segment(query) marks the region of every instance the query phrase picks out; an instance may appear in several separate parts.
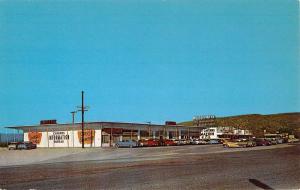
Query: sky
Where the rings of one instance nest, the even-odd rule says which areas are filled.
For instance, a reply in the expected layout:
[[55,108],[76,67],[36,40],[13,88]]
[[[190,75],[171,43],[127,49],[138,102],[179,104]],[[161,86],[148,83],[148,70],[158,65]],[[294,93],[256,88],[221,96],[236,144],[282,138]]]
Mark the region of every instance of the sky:
[[[56,119],[60,123],[71,122],[72,118],[70,112],[76,110],[76,106],[81,105],[81,91],[85,90],[85,104],[91,107],[85,115],[85,121],[151,122],[160,124],[168,120],[180,122],[190,120],[196,115],[214,115],[218,117],[253,113],[266,114],[300,111],[300,98],[299,15],[299,1],[295,0],[223,0],[151,0],[147,1],[137,0],[40,1],[34,0],[20,1],[0,0],[0,130],[7,126],[34,125],[45,119]],[[80,122],[81,115],[77,113],[75,121]]]

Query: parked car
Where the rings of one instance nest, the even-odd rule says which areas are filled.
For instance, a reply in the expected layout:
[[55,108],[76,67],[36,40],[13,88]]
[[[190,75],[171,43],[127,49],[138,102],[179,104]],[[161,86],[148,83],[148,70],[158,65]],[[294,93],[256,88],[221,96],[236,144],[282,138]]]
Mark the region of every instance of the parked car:
[[119,148],[124,147],[130,148],[137,147],[138,147],[138,143],[136,141],[132,140],[121,140],[123,141],[118,141],[115,146],[118,148],[121,147]]
[[177,144],[175,145],[185,145],[185,144],[184,140],[180,139],[176,139],[173,141]]
[[17,145],[17,150],[27,150],[30,148],[25,144],[27,143],[21,143]]
[[199,140],[199,144],[201,145],[205,145],[208,144],[208,141],[203,140]]
[[[226,148],[240,148],[241,146],[241,144],[236,141],[231,140],[227,140],[223,142],[223,146]],[[246,147],[246,145],[243,146]]]
[[144,139],[142,139],[138,141],[138,145],[142,147],[144,147],[148,146],[148,140]]
[[29,141],[25,142],[24,142],[28,147],[28,149],[36,149],[37,147],[37,145]]
[[299,139],[295,138],[290,138],[289,140],[288,138],[288,143],[295,143],[299,142]]
[[197,139],[192,139],[191,141],[191,145],[192,144],[196,145],[200,143],[198,142],[201,140]]
[[255,141],[257,146],[270,146],[271,144],[271,142],[263,138],[257,138],[253,140]]
[[228,140],[224,141],[223,146],[229,148],[238,148],[242,147],[243,148],[256,146],[256,143],[255,142],[251,140],[241,139],[236,139],[234,140]]
[[153,147],[154,146],[159,146],[160,143],[158,139],[148,139],[147,142],[147,146]]
[[184,145],[188,145],[191,144],[191,140],[189,139],[182,139],[182,141]]
[[36,144],[35,144],[31,142],[22,142],[17,144],[17,149],[20,150],[25,150],[36,149],[37,148]]
[[163,142],[164,145],[167,146],[173,146],[177,145],[175,141],[171,139],[165,139]]
[[220,141],[217,139],[210,139],[208,142],[208,144],[220,144]]
[[194,139],[190,142],[193,144],[198,145],[208,144],[208,142],[204,140],[198,139]]
[[276,145],[277,143],[277,142],[276,138],[266,138],[266,140],[268,140],[272,145]]
[[8,145],[8,150],[16,150],[17,148],[17,144],[18,146],[19,142],[10,142]]
[[247,142],[247,147],[253,147],[257,146],[256,142],[252,139],[248,140],[246,140]]
[[277,140],[276,138],[277,144],[283,144],[284,142],[285,141],[281,138],[277,138]]

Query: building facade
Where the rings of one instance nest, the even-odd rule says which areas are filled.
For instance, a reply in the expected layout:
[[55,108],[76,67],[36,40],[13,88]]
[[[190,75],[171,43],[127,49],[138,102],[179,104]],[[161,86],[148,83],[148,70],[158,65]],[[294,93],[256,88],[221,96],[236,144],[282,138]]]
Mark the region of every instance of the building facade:
[[87,147],[109,147],[114,146],[117,141],[130,139],[134,140],[149,139],[153,138],[158,139],[164,138],[165,139],[200,138],[202,128],[195,126],[189,127],[178,125],[157,125],[151,124],[131,123],[109,122],[88,122],[84,124],[84,138],[82,142],[82,134],[81,123],[69,124],[43,124],[32,126],[25,126],[7,127],[9,128],[24,132],[24,141],[30,141],[38,145],[36,147],[82,147],[82,143]]
[[201,131],[201,135],[200,138],[203,139],[217,139],[235,136],[252,136],[252,135],[251,131],[242,129],[236,129],[233,127],[210,127],[206,128]]

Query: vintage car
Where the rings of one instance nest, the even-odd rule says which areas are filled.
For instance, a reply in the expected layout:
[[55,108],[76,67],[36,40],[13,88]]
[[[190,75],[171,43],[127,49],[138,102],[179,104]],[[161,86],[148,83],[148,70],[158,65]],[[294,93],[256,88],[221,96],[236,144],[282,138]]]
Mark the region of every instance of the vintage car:
[[276,145],[277,143],[277,142],[276,138],[264,138],[267,140],[273,145]]
[[16,150],[17,149],[17,145],[21,143],[19,142],[10,142],[8,145],[8,150]]
[[238,148],[242,147],[243,148],[256,146],[256,143],[255,142],[251,140],[240,139],[236,139],[234,140],[228,140],[224,141],[223,146],[227,148]]
[[29,141],[25,141],[27,142],[23,142],[27,145],[28,149],[36,149],[37,147],[37,145]]
[[142,139],[138,141],[138,145],[142,147],[144,147],[148,146],[148,140],[146,139]]
[[154,146],[159,146],[160,142],[158,139],[148,139],[147,142],[147,146],[153,147]]
[[114,145],[118,148],[122,148],[121,147],[127,148],[125,147],[129,148],[138,147],[138,142],[137,142],[133,140],[121,140],[123,141],[119,141]]
[[36,149],[37,148],[36,144],[35,144],[31,142],[22,142],[17,144],[17,148],[15,149],[20,150],[25,150]]
[[176,145],[180,146],[178,145],[184,145],[187,143],[182,139],[176,139],[173,141],[177,144]]
[[210,141],[209,139],[207,143],[210,144],[220,144],[220,140],[216,139],[210,139]]
[[295,143],[299,142],[299,139],[295,138],[290,138],[289,140],[288,138],[288,143]]
[[166,146],[173,146],[177,145],[175,141],[171,139],[164,139],[163,144]]
[[253,140],[255,141],[257,146],[270,146],[271,144],[271,142],[263,138],[257,138]]
[[204,140],[198,139],[193,139],[191,142],[191,144],[200,145],[208,144],[208,142]]
[[148,147],[159,146],[161,144],[160,140],[156,139],[152,139],[152,138],[150,139],[142,139],[138,141],[138,145],[142,147]]

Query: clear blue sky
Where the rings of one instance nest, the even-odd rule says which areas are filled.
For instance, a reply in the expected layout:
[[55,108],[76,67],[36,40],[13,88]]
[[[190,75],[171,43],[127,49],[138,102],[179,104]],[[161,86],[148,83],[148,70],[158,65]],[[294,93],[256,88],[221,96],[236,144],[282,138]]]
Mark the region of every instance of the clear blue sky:
[[[212,114],[219,116],[254,113],[263,114],[300,111],[299,20],[299,0],[272,0],[268,1],[254,0],[249,1],[231,0],[160,1],[156,0],[144,1],[137,0],[85,1],[17,1],[1,0],[0,8],[0,126],[8,126],[37,124],[42,119],[56,119],[61,123],[71,121],[71,112],[81,101],[81,90],[86,91],[86,103],[91,107],[86,116],[86,121],[113,121],[162,123],[167,120],[183,121],[192,119],[193,115]],[[80,113],[75,119],[80,122]]]

